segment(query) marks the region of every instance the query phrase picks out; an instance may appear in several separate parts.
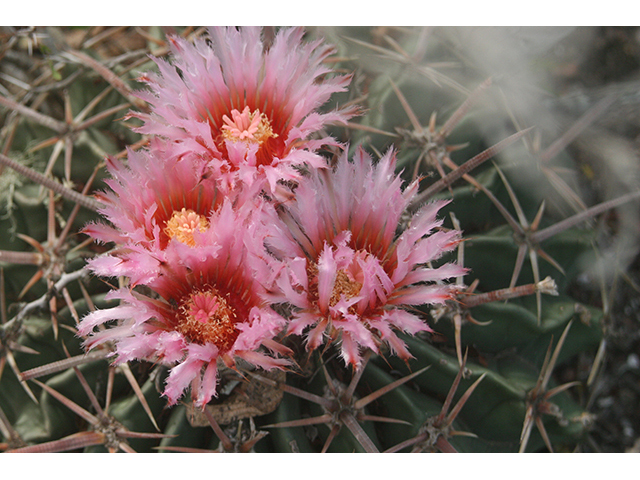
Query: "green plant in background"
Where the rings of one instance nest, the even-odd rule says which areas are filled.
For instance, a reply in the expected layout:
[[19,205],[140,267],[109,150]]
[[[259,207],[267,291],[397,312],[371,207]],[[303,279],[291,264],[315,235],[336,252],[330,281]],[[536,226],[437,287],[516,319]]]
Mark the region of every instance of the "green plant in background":
[[[618,191],[613,199],[590,207],[584,203],[575,161],[565,147],[615,100],[607,96],[563,132],[550,130],[539,110],[519,101],[510,78],[489,77],[473,62],[473,48],[452,44],[446,33],[417,29],[308,29],[297,64],[282,61],[285,42],[274,29],[261,32],[276,66],[307,80],[288,89],[288,122],[278,120],[273,97],[246,111],[223,99],[210,101],[227,109],[226,119],[213,109],[198,111],[198,101],[214,91],[195,88],[207,78],[191,78],[189,43],[207,36],[204,29],[185,29],[168,38],[163,30],[118,28],[101,30],[5,30],[0,50],[2,129],[0,156],[5,214],[1,220],[0,430],[6,451],[253,451],[268,452],[435,451],[490,452],[580,450],[592,420],[586,401],[598,370],[606,312],[574,297],[580,277],[603,268],[601,213],[637,203],[638,190]],[[144,352],[133,333],[143,310],[159,322],[171,307],[181,320],[195,309],[223,312],[239,291],[245,303],[260,311],[260,340],[272,356],[253,350],[219,342],[213,355],[197,349],[214,341],[210,331],[181,326],[184,337],[208,339],[191,344],[180,370],[168,359],[177,347],[164,339],[160,358]],[[430,285],[438,300],[388,303],[384,322],[377,317],[382,307],[356,309],[370,282],[394,271],[400,253],[376,264],[369,253],[374,245],[382,252],[405,248],[419,259],[409,264],[416,294]],[[118,177],[120,205],[150,205],[135,183],[157,185],[153,195],[171,198],[161,231],[139,237],[144,219],[128,218],[131,230],[114,209],[106,213],[117,229],[99,231],[100,224],[110,177]],[[269,255],[246,253],[225,280],[232,290],[225,304],[210,287],[221,275],[206,269],[201,285],[189,275],[207,262],[189,253],[211,243],[234,250],[242,233],[245,244],[270,245]],[[240,184],[274,208],[265,224],[294,226],[290,237],[269,229],[244,232],[242,213],[227,213],[225,199]],[[247,267],[269,269],[289,255],[306,268],[271,270],[275,284],[262,285],[274,302],[269,308],[255,298],[239,272]],[[246,164],[235,160],[196,179],[176,161],[166,175],[164,156],[182,159],[195,152],[201,157],[254,159]],[[336,211],[367,195],[386,206],[357,227],[354,219],[343,225]],[[165,286],[154,274],[175,259],[186,268],[180,285]],[[403,195],[391,171],[387,191],[374,181],[390,160],[389,147],[396,149],[396,173],[404,179]],[[561,366],[574,364],[580,354],[593,363],[569,377],[554,375]],[[160,267],[135,249],[158,240]],[[438,205],[441,222],[424,228],[425,204]],[[200,130],[190,116],[217,122],[219,137]],[[337,165],[335,174],[313,172],[323,157]],[[168,79],[194,86],[177,100]],[[158,95],[136,94],[135,78],[145,80]],[[163,57],[170,49],[180,72],[147,56]],[[263,75],[232,58],[224,60],[247,75]],[[328,292],[326,272],[347,258],[357,259],[336,269]],[[431,238],[443,239],[440,255],[428,255]],[[334,56],[318,40],[323,36],[338,46]],[[262,44],[256,43],[246,58],[262,58]],[[304,105],[305,89],[311,88],[319,101]],[[324,218],[325,232],[312,232],[316,216]],[[198,43],[211,71],[215,56]],[[182,303],[184,284],[199,293]],[[390,300],[408,293],[398,288],[384,292]],[[284,161],[272,169],[266,151]],[[291,205],[294,201],[314,206],[313,213]],[[352,241],[327,225],[353,232]],[[169,226],[182,220],[181,238]],[[225,218],[215,233],[207,224]],[[187,219],[172,216],[181,204]],[[287,279],[289,294],[275,292]],[[259,96],[246,89],[244,102]],[[103,279],[85,269],[87,260]],[[554,138],[544,150],[541,138]],[[408,318],[423,319],[419,329]],[[370,277],[347,276],[356,270]],[[203,188],[209,176],[218,182]],[[523,98],[532,92],[522,83]],[[305,178],[315,182],[308,192]],[[85,353],[86,341],[96,347]],[[211,35],[221,45],[220,32]]]

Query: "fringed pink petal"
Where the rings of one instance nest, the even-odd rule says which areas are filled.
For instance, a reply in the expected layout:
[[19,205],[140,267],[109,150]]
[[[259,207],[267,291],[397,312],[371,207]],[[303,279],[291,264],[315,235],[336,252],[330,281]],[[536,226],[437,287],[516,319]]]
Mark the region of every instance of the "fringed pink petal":
[[408,287],[397,291],[389,298],[388,303],[392,305],[412,305],[435,304],[442,304],[447,300],[452,298],[451,288],[446,285],[420,285],[418,286]]
[[285,324],[286,320],[274,311],[267,307],[265,308],[253,307],[249,314],[249,319],[245,322],[238,324],[237,327],[241,332],[235,342],[231,354],[235,350],[255,350],[261,346],[263,339],[271,339],[281,331]]
[[194,379],[199,374],[201,369],[205,362],[197,359],[187,358],[185,361],[172,368],[166,382],[166,386],[163,393],[168,399],[169,405],[174,405],[183,394],[186,389]]
[[356,369],[360,367],[362,363],[362,356],[360,352],[360,344],[348,333],[343,331],[341,341],[340,356],[347,365],[351,365]]
[[[164,362],[171,364],[178,362],[183,358],[187,347],[187,342],[181,333],[174,331],[161,331],[157,333],[157,339],[156,348],[158,355],[162,358]],[[137,357],[141,359],[145,357]]]
[[377,351],[377,346],[374,340],[374,338],[371,332],[360,320],[357,316],[348,314],[339,320],[334,320],[331,325],[343,333],[348,333],[351,339],[361,346],[366,347],[374,351]]
[[92,223],[86,225],[82,230],[82,232],[103,243],[107,243],[111,242],[118,243],[123,243],[126,239],[117,229],[99,222]]
[[318,306],[321,312],[327,312],[328,310],[330,298],[333,290],[337,274],[336,265],[331,247],[325,243],[324,249],[318,261]]
[[257,366],[265,370],[270,370],[274,368],[283,369],[291,366],[292,364],[290,360],[282,358],[274,358],[263,354],[253,350],[248,351],[241,351],[237,352],[237,356],[245,360],[253,365]]
[[409,352],[404,342],[400,340],[392,330],[387,322],[383,320],[371,320],[371,326],[376,329],[381,340],[387,343],[390,347],[393,353],[405,361],[414,357]]
[[421,282],[430,282],[439,281],[451,278],[464,276],[467,272],[469,270],[454,263],[448,263],[437,268],[418,268],[406,275],[402,281],[395,285],[397,289],[404,286]]
[[326,318],[322,318],[308,333],[306,338],[307,340],[306,344],[307,350],[312,351],[319,347],[323,342],[328,323],[328,321]]
[[280,354],[282,356],[292,356],[294,352],[291,349],[272,339],[265,339],[262,341],[262,345],[272,352]]
[[381,318],[383,321],[387,322],[395,328],[411,335],[414,335],[420,331],[433,332],[427,323],[418,317],[400,308],[392,308],[394,309],[385,310]]
[[92,311],[82,319],[78,325],[78,335],[85,336],[90,334],[95,327],[112,320],[116,320],[130,318],[140,313],[138,308],[133,305],[123,305],[113,307],[109,309],[99,310]]
[[316,324],[319,320],[318,314],[302,311],[295,314],[294,318],[290,320],[287,326],[287,335],[302,335],[305,329],[310,326]]
[[[212,344],[201,345],[191,343],[187,348],[186,356],[183,362],[173,367],[167,379],[164,395],[168,397],[170,406],[175,404],[189,384],[195,380],[198,386],[202,385],[201,378],[201,371],[203,366],[212,364],[215,369],[218,356],[218,348]],[[203,393],[203,398],[208,395],[215,396],[215,382],[206,394]],[[198,395],[198,389],[194,389],[192,395]],[[209,373],[209,381],[211,378],[211,373]]]
[[198,391],[194,404],[198,407],[203,409],[216,393],[217,377],[218,370],[215,362],[210,362],[206,366]]
[[[126,338],[131,334],[131,330],[127,327],[123,328],[119,327],[113,327],[93,333],[83,341],[82,345],[86,350],[90,350],[101,345],[111,342],[117,342],[124,338]],[[116,356],[115,352],[108,356]],[[117,360],[124,361],[119,359],[116,357]]]
[[[118,362],[132,361],[142,358],[153,358],[157,355],[158,349],[158,336],[160,332],[157,333],[145,334],[140,333],[132,336],[129,336],[119,339],[116,346],[116,353],[118,357]],[[129,331],[129,335],[134,332]]]
[[415,265],[430,262],[438,259],[445,253],[452,250],[458,245],[459,241],[460,233],[456,231],[453,230],[449,231],[440,231],[433,234],[418,241],[414,246],[407,258],[407,263]]

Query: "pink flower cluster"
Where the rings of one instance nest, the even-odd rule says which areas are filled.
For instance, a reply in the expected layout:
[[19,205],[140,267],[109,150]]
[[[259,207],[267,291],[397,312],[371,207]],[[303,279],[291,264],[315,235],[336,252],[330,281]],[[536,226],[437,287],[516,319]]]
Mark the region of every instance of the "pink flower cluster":
[[[128,152],[127,163],[108,158],[109,190],[100,195],[103,216],[112,224],[93,223],[84,230],[95,239],[117,245],[109,253],[91,260],[87,267],[100,276],[124,278],[126,286],[110,292],[106,298],[120,301],[115,307],[89,313],[77,326],[88,348],[106,344],[113,348],[117,363],[139,359],[165,364],[171,368],[164,393],[172,405],[190,388],[193,401],[202,407],[216,395],[218,364],[235,367],[237,358],[264,369],[292,366],[292,352],[280,342],[284,335],[304,336],[308,351],[333,343],[339,346],[344,363],[359,367],[364,349],[379,353],[384,344],[404,360],[412,357],[396,332],[430,331],[424,320],[409,310],[409,306],[442,303],[455,293],[445,280],[463,275],[464,269],[452,263],[433,268],[432,263],[459,243],[460,232],[442,230],[436,215],[443,202],[427,204],[411,218],[407,228],[399,233],[400,218],[419,187],[416,182],[403,189],[391,150],[376,163],[360,149],[351,161],[344,152],[333,167],[317,152],[323,146],[344,147],[333,138],[318,134],[326,124],[344,123],[357,112],[351,108],[322,113],[318,110],[333,93],[345,90],[351,78],[332,74],[322,63],[334,50],[321,42],[303,43],[303,29],[280,29],[269,48],[265,48],[258,28],[212,28],[207,39],[190,44],[179,38],[172,38],[172,62],[155,58],[160,72],[142,77],[151,89],[138,94],[152,106],[150,113],[130,113],[143,121],[138,131],[151,137],[147,148]],[[291,314],[284,318],[271,306],[288,303]]]

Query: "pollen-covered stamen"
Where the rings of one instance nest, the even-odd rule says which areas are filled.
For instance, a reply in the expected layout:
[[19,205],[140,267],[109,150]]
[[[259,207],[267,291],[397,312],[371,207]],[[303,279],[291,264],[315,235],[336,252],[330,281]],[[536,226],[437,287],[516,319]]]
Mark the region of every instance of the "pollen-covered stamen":
[[246,105],[242,112],[235,109],[231,111],[232,120],[227,115],[223,115],[222,119],[225,123],[222,127],[222,134],[225,139],[236,141],[240,141],[255,142],[260,144],[272,137],[279,136],[273,132],[270,122],[266,115],[257,109],[252,114]]
[[208,227],[208,220],[203,216],[198,214],[192,210],[183,209],[180,211],[175,211],[170,219],[167,223],[164,231],[169,238],[174,238],[190,246],[195,246],[194,233],[196,231],[204,232]]
[[330,306],[334,306],[343,297],[348,300],[358,295],[362,287],[361,283],[353,279],[343,270],[338,270],[333,290],[330,297],[329,304]]
[[235,325],[236,321],[236,313],[234,308],[229,304],[228,299],[223,296],[214,288],[201,291],[197,291],[187,296],[180,305],[176,330],[185,336],[192,342],[200,344],[212,343],[216,345],[221,352],[227,351],[231,348],[239,333]]
[[[336,273],[336,277],[332,291],[329,298],[329,306],[333,307],[340,301],[343,296],[347,300],[351,299],[359,294],[363,284],[356,280],[344,270],[338,270]],[[317,302],[318,296],[318,264],[312,263],[308,270],[308,276],[310,284],[309,291],[313,300]]]

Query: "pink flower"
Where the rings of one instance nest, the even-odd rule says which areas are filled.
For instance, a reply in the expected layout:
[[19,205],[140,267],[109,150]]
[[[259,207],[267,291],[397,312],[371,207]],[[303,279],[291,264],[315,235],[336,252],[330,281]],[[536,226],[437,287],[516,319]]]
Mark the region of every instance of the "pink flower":
[[89,266],[96,274],[104,276],[129,276],[133,284],[144,283],[157,274],[159,264],[157,258],[148,252],[164,250],[172,238],[190,245],[194,245],[194,235],[205,230],[208,224],[207,217],[221,204],[224,197],[218,190],[216,182],[206,176],[201,164],[191,156],[173,154],[171,147],[161,140],[152,138],[149,150],[129,151],[127,165],[114,158],[107,158],[107,168],[112,178],[105,181],[112,189],[97,196],[106,206],[99,211],[113,224],[93,223],[86,226],[84,232],[101,242],[115,242],[118,248],[109,255],[90,260]]
[[329,123],[344,122],[355,113],[355,109],[346,109],[323,113],[316,111],[333,93],[345,90],[351,78],[344,76],[326,77],[332,71],[321,64],[334,50],[318,41],[303,44],[303,29],[280,29],[267,49],[261,39],[261,31],[256,28],[216,28],[210,30],[210,42],[199,38],[193,45],[178,37],[171,38],[172,63],[156,58],[160,74],[149,73],[140,78],[150,86],[150,91],[139,92],[139,96],[153,106],[151,113],[129,113],[145,122],[138,132],[161,136],[175,143],[180,151],[194,153],[207,160],[226,191],[235,187],[239,180],[249,185],[256,181],[267,182],[273,191],[278,180],[298,178],[299,174],[294,167],[305,163],[313,167],[325,167],[325,161],[314,152],[323,145],[339,145],[330,137],[315,139],[309,137]]
[[296,188],[296,202],[279,212],[286,228],[275,229],[268,240],[270,248],[282,259],[281,270],[275,282],[282,293],[273,292],[273,301],[287,301],[296,308],[288,329],[289,334],[305,334],[308,350],[316,349],[327,340],[341,340],[341,355],[347,364],[358,366],[361,360],[361,349],[366,347],[378,353],[380,344],[386,343],[395,354],[406,360],[412,357],[406,347],[394,331],[398,329],[410,334],[431,330],[425,322],[407,309],[415,305],[442,303],[453,296],[453,286],[443,283],[445,279],[461,276],[466,272],[463,268],[451,263],[434,268],[428,265],[456,247],[461,233],[453,230],[438,230],[443,221],[436,219],[437,212],[446,202],[436,202],[426,205],[411,218],[407,229],[396,235],[402,214],[419,187],[416,181],[402,191],[400,177],[394,174],[395,155],[390,151],[374,166],[364,151],[358,150],[352,163],[343,155],[332,172],[314,172]]
[[[216,395],[217,367],[218,360],[233,368],[237,357],[265,369],[282,368],[290,363],[286,360],[268,355],[260,351],[263,346],[274,352],[288,355],[288,350],[273,339],[284,327],[285,320],[269,307],[264,289],[257,274],[264,263],[263,246],[264,234],[257,230],[257,223],[252,218],[260,212],[259,205],[253,210],[235,211],[227,199],[218,210],[207,217],[206,228],[195,233],[193,245],[180,241],[169,241],[164,250],[148,251],[159,260],[158,272],[144,282],[156,295],[149,296],[124,288],[110,292],[106,298],[121,300],[121,305],[88,314],[78,325],[78,334],[89,337],[84,344],[89,348],[108,342],[114,343],[118,363],[138,359],[162,363],[172,367],[164,393],[173,405],[190,385],[195,404],[203,406]],[[117,322],[108,328],[102,327],[113,321]]]

